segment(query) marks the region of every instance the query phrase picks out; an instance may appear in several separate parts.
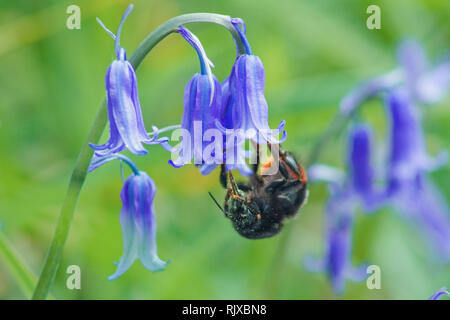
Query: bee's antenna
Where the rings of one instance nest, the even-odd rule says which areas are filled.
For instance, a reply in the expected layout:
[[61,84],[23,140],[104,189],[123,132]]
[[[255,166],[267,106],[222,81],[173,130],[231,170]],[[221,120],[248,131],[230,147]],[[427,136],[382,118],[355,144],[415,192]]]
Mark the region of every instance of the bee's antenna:
[[212,194],[211,192],[208,192],[209,195],[220,210],[225,214],[225,213],[224,209],[223,209],[215,198]]
[[220,184],[221,184],[223,188],[227,189],[227,180],[225,164],[221,164],[220,179]]

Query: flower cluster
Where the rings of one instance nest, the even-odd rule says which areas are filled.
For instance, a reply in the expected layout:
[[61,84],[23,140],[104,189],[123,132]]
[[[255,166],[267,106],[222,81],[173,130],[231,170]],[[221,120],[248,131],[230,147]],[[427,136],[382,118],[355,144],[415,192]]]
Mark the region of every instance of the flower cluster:
[[[187,28],[181,27],[177,30],[197,52],[200,61],[201,73],[195,74],[185,87],[184,102],[184,109],[181,126],[181,146],[172,153],[180,155],[177,159],[169,161],[173,166],[178,168],[188,163],[194,158],[194,164],[200,167],[200,172],[205,175],[209,174],[220,164],[225,163],[227,170],[237,170],[243,175],[247,176],[253,173],[244,160],[251,156],[244,148],[244,144],[248,139],[257,144],[268,143],[276,144],[284,142],[287,134],[283,131],[286,121],[281,121],[277,129],[271,130],[268,124],[268,107],[264,94],[265,75],[263,65],[259,57],[253,55],[245,33],[245,24],[239,19],[231,19],[232,24],[236,30],[245,48],[245,53],[238,53],[230,75],[220,84],[211,71],[212,64],[208,58],[199,40]],[[274,138],[282,132],[281,140]]]
[[432,104],[443,98],[450,84],[450,62],[446,60],[433,67],[429,66],[422,48],[415,42],[410,40],[401,44],[398,52],[400,68],[365,83],[349,93],[341,102],[340,110],[344,115],[358,112],[358,106],[368,99],[376,97],[381,98],[385,106],[389,132],[384,145],[388,146],[387,156],[381,165],[373,167],[372,162],[371,130],[368,124],[358,124],[350,128],[349,138],[348,169],[346,173],[321,164],[314,164],[309,171],[310,181],[324,181],[328,183],[330,195],[326,209],[327,226],[325,232],[327,248],[324,258],[319,263],[308,257],[305,262],[307,267],[313,271],[321,270],[329,273],[333,287],[336,292],[342,292],[345,278],[356,279],[346,270],[353,270],[350,261],[351,235],[353,221],[357,210],[367,213],[372,213],[381,207],[390,207],[417,227],[429,242],[435,257],[443,263],[450,262],[450,215],[447,205],[427,174],[439,168],[447,162],[447,154],[444,150],[434,158],[427,154],[425,141],[418,104]]
[[[124,253],[117,267],[117,271],[109,279],[115,279],[124,273],[138,257],[146,268],[152,271],[163,270],[167,263],[158,258],[156,246],[156,226],[153,205],[156,192],[155,182],[144,172],[139,171],[132,161],[118,152],[127,150],[136,155],[148,154],[144,145],[160,145],[177,158],[168,161],[173,167],[180,168],[194,159],[194,164],[200,168],[200,173],[206,175],[210,173],[220,164],[225,164],[226,170],[238,170],[244,175],[254,174],[245,161],[250,158],[250,152],[244,149],[244,143],[248,140],[253,141],[257,146],[262,143],[278,144],[286,140],[285,121],[281,121],[279,127],[273,131],[268,124],[268,106],[264,96],[265,77],[263,64],[257,56],[253,55],[245,34],[245,25],[241,19],[230,19],[229,23],[237,37],[236,42],[242,44],[243,52],[239,51],[230,76],[221,84],[211,71],[212,64],[198,38],[184,26],[179,26],[176,30],[197,52],[200,63],[200,73],[195,74],[186,85],[184,92],[184,109],[180,125],[159,129],[153,126],[153,132],[147,133],[138,95],[136,74],[132,64],[128,61],[125,49],[120,46],[120,39],[123,23],[133,9],[131,4],[122,16],[116,34],[107,29],[101,21],[96,19],[102,27],[115,41],[115,59],[107,69],[105,80],[110,137],[106,143],[100,145],[89,143],[95,152],[89,171],[93,171],[100,166],[112,160],[119,160],[128,164],[133,173],[124,183],[121,196],[123,206],[120,215],[120,221],[122,228]],[[167,137],[159,138],[159,134],[173,129],[178,129],[173,132],[181,137],[180,143],[176,148],[169,145]],[[284,132],[280,141],[275,138],[280,132]]]

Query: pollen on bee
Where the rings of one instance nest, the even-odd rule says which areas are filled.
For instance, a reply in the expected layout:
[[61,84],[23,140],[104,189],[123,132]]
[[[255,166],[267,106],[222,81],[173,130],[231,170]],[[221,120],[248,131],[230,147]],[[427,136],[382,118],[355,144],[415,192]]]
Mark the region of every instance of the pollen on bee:
[[274,161],[274,160],[273,156],[269,156],[271,157],[266,160],[268,161],[263,162],[260,167],[261,175],[266,175],[269,169],[272,165]]
[[304,170],[303,166],[299,165],[298,167],[300,172],[300,180],[304,183],[308,182],[307,181],[307,177],[305,169]]

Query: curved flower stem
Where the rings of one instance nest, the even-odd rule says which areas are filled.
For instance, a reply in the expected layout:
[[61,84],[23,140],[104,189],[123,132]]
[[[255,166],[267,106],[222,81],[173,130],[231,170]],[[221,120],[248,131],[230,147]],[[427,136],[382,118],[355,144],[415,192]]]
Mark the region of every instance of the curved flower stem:
[[[270,264],[266,278],[264,291],[268,294],[264,298],[272,299],[277,298],[280,276],[282,273],[283,265],[285,261],[291,236],[294,229],[292,223],[285,225],[285,229],[281,234],[277,244],[275,252]],[[337,138],[345,127],[350,119],[352,118],[356,111],[356,109],[351,112],[346,114],[338,112],[332,119],[330,124],[313,146],[305,163],[306,169],[317,161],[326,144],[332,140]]]
[[3,233],[0,230],[0,257],[11,274],[16,281],[19,287],[27,298],[31,296],[34,287],[36,282],[37,277],[35,276],[24,262]]
[[[56,228],[39,280],[34,292],[32,299],[44,299],[46,298],[56,275],[74,214],[77,203],[93,154],[93,150],[89,147],[88,143],[98,143],[105,128],[107,121],[106,101],[104,101],[92,125],[87,138],[82,147],[77,160],[72,174]],[[245,52],[245,48],[237,32],[231,23],[231,17],[222,15],[209,13],[196,13],[181,15],[171,19],[161,25],[154,31],[140,44],[132,55],[129,60],[136,70],[147,54],[162,40],[170,34],[177,31],[177,28],[181,25],[200,22],[209,23],[213,23],[221,25],[230,31],[238,47],[239,52]]]

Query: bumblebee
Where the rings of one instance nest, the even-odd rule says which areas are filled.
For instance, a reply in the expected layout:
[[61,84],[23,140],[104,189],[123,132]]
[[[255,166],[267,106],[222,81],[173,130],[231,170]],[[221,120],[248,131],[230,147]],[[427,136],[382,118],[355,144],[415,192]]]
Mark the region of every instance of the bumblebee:
[[247,184],[236,183],[231,171],[225,172],[225,165],[221,166],[220,182],[227,191],[223,209],[218,205],[217,200],[213,199],[228,219],[230,219],[235,230],[242,236],[249,239],[260,239],[275,236],[282,230],[284,219],[293,217],[306,201],[308,193],[306,172],[291,153],[283,150],[279,146],[278,155],[278,169],[271,175],[264,174],[272,167],[274,162],[273,158],[269,161],[261,165],[260,175],[258,174],[259,160],[259,147],[257,151],[257,163],[253,169],[254,173],[249,179]]

